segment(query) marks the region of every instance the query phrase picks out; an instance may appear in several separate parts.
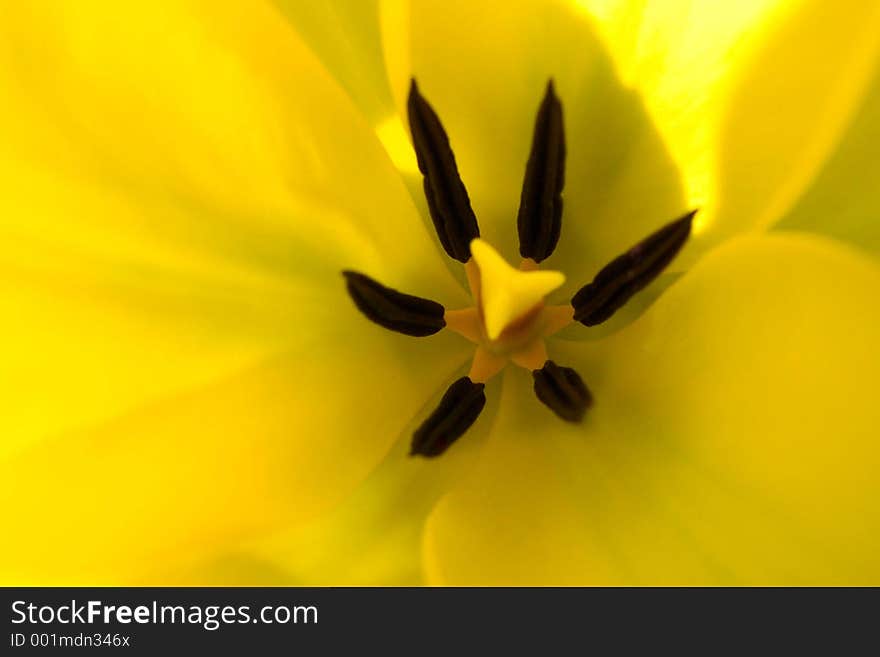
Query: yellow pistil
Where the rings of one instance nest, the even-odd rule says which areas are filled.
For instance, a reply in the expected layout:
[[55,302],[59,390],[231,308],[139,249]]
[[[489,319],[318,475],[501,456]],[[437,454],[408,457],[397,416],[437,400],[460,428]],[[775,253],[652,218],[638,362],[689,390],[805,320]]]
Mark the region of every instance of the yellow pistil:
[[567,326],[573,319],[573,309],[570,305],[558,306],[545,306],[544,297],[564,283],[566,277],[560,272],[538,270],[538,265],[529,259],[522,262],[519,269],[510,266],[495,249],[481,239],[471,241],[472,258],[465,267],[475,306],[458,310],[447,310],[444,316],[447,327],[478,345],[469,375],[474,382],[485,382],[501,370],[508,361],[530,370],[540,369],[548,358],[544,338]]
[[506,328],[527,313],[542,304],[545,296],[565,283],[565,276],[561,272],[549,271],[523,271],[510,266],[497,251],[486,242],[478,238],[471,242],[471,251],[473,259],[479,268],[481,304],[486,331],[490,340],[496,340]]

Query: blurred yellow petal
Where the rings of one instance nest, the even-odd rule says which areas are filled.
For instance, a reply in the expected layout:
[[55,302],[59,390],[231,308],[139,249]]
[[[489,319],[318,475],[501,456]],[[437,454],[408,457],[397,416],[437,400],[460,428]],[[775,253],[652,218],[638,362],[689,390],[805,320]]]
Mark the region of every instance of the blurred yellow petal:
[[880,582],[877,553],[880,530],[880,450],[876,429],[880,422],[874,382],[880,363],[876,340],[880,311],[875,301],[880,271],[874,262],[838,245],[810,236],[741,238],[709,254],[638,321],[613,337],[594,345],[553,343],[551,353],[579,370],[597,401],[582,426],[568,425],[536,412],[527,374],[509,371],[496,427],[471,478],[441,502],[430,518],[425,539],[426,566],[430,582],[479,584],[871,584]]
[[261,359],[289,343],[300,303],[313,302],[298,286],[255,276],[210,273],[85,256],[44,245],[26,247],[18,242],[16,258],[0,253],[0,337],[4,345],[0,386],[0,457],[15,452],[42,438],[132,409],[141,403],[195,387]]
[[[63,434],[0,462],[0,500],[7,539],[0,550],[0,580],[5,583],[126,584],[223,554],[239,542],[309,520],[344,498],[373,470],[418,412],[468,356],[467,344],[451,333],[433,337],[430,345],[412,339],[390,340],[385,330],[370,325],[353,309],[338,312],[336,325],[317,321],[299,335],[299,344],[288,352],[235,375],[128,413],[93,428]],[[357,341],[350,338],[353,326],[357,326]],[[344,307],[341,297],[331,302]]]
[[3,358],[2,451],[13,451],[41,437],[100,420],[234,372],[294,343],[316,304],[346,305],[339,270],[359,266],[398,284],[452,301],[462,293],[442,265],[394,168],[369,126],[273,8],[222,3],[155,3],[148,5],[35,2],[4,4],[0,32],[0,79],[4,101],[0,109],[0,250],[2,338],[9,347]]
[[749,57],[725,100],[725,115],[721,127],[717,156],[717,189],[707,213],[707,227],[713,241],[744,229],[764,229],[780,219],[810,184],[837,143],[858,108],[873,75],[880,46],[880,5],[859,0],[830,3],[820,0],[800,0],[784,15],[778,26]]
[[[273,245],[279,233],[327,230],[326,234],[358,235],[386,253],[402,240],[413,240],[401,257],[417,264],[430,251],[405,190],[371,128],[277,11],[261,4],[196,2],[117,6],[95,1],[79,3],[9,3],[5,8],[0,76],[5,94],[1,113],[3,180],[10,191],[25,185],[2,217],[20,230],[95,247],[95,240],[111,240],[114,255],[137,249],[151,253],[175,240],[175,251],[277,268],[278,262],[265,263],[247,249],[258,236]],[[28,201],[39,190],[30,179],[39,173],[158,206],[148,222],[117,221],[82,211],[59,226],[56,217],[23,217]],[[315,206],[333,208],[339,227],[317,226],[308,216]],[[170,204],[181,205],[190,221],[177,216],[166,219],[161,212]]]
[[[148,5],[37,2],[4,4],[0,44],[0,207],[3,367],[1,507],[10,539],[4,543],[2,582],[117,583],[134,582],[160,564],[202,559],[246,538],[302,522],[339,501],[379,463],[406,423],[467,357],[466,343],[451,335],[437,336],[430,349],[374,327],[351,307],[339,271],[346,267],[364,268],[390,284],[453,302],[466,296],[440,261],[396,170],[368,124],[273,7],[235,3],[155,3]],[[382,379],[383,386],[364,386],[372,378]],[[410,367],[420,357],[426,370]]]
[[406,34],[396,32],[391,47],[401,49],[399,42],[405,40],[409,67],[389,68],[396,99],[401,102],[411,74],[417,77],[421,91],[438,112],[447,132],[480,225],[481,235],[511,261],[517,256],[516,217],[535,119],[548,79],[553,78],[563,109],[567,147],[562,234],[557,250],[547,261],[547,267],[565,272],[569,282],[559,295],[571,294],[612,257],[682,212],[684,204],[677,172],[637,95],[622,86],[590,16],[570,2],[514,0],[503,5],[456,0],[448,2],[412,2],[407,14],[389,23],[406,25]]
[[320,59],[326,70],[343,86],[371,124],[378,125],[394,113],[394,108],[384,62],[381,33],[379,0],[335,0],[331,2],[302,2],[295,0],[272,0]]
[[880,69],[875,73],[868,95],[836,148],[805,193],[776,227],[783,229],[798,229],[819,232],[851,243],[876,254],[880,253],[880,187],[877,183],[877,167],[880,162]]
[[494,422],[500,391],[495,387],[488,389],[486,407],[463,441],[438,460],[408,459],[412,433],[439,401],[448,384],[467,370],[462,369],[451,376],[433,396],[426,398],[422,409],[403,431],[400,439],[366,480],[334,510],[306,524],[233,546],[225,553],[211,555],[211,559],[193,564],[185,564],[182,572],[166,572],[157,564],[158,579],[169,583],[193,581],[193,578],[231,585],[423,585],[420,543],[425,520],[440,497],[473,468]]
[[833,4],[816,0],[750,0],[724,4],[709,0],[669,0],[647,3],[642,0],[577,0],[576,4],[595,19],[624,81],[638,90],[683,176],[691,204],[704,208],[695,225],[696,244],[686,260],[692,259],[709,245],[742,230],[767,227],[780,217],[801,193],[836,142],[857,107],[876,59],[880,33],[880,14],[874,4],[855,1]]
[[711,198],[714,173],[715,139],[719,120],[724,110],[724,89],[744,63],[744,55],[765,36],[772,35],[772,28],[784,15],[785,6],[798,4],[787,0],[740,0],[736,2],[718,2],[714,0],[574,0],[574,4],[594,19],[623,82],[638,91],[684,178],[691,205],[705,205]]

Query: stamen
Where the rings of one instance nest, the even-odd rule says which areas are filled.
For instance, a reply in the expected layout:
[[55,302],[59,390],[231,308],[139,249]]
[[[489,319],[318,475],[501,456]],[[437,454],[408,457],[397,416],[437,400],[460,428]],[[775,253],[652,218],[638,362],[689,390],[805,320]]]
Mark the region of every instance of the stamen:
[[435,111],[420,94],[416,82],[413,78],[408,100],[408,116],[419,168],[424,177],[424,190],[431,216],[441,243],[451,257],[464,263],[470,259],[470,242],[481,234],[465,187],[459,175],[456,162],[446,133]]
[[445,309],[441,304],[430,300],[402,293],[382,285],[365,275],[351,271],[344,271],[348,292],[357,307],[368,319],[390,330],[416,337],[423,337],[439,332],[446,324],[444,317]]
[[560,367],[551,360],[547,360],[542,368],[533,371],[535,395],[560,418],[570,422],[580,422],[592,401],[592,397],[582,380],[575,370],[567,367]]
[[565,143],[562,108],[550,80],[535,121],[532,145],[524,179],[517,222],[520,245],[520,254],[539,263],[553,253],[560,235],[563,203],[561,195],[564,184]]
[[475,383],[466,375],[454,382],[445,393],[438,407],[425,421],[414,434],[410,454],[433,457],[441,454],[467,431],[481,413],[486,401],[483,383]]
[[574,319],[588,326],[595,326],[607,320],[634,295],[656,278],[674,258],[688,239],[691,229],[692,219],[698,210],[693,210],[681,218],[668,224],[606,265],[591,282],[580,289],[573,297],[571,303],[575,310]]

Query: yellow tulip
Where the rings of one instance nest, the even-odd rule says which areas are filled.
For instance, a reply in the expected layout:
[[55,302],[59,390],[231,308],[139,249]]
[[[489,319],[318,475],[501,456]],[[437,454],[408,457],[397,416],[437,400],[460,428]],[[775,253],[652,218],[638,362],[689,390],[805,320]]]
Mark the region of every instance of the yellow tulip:
[[[2,334],[0,493],[3,584],[880,584],[880,411],[874,385],[880,366],[880,219],[874,170],[880,157],[880,7],[858,0],[752,0],[745,2],[602,0],[383,2],[9,2],[0,3],[0,251]],[[471,306],[464,269],[445,255],[432,225],[407,127],[406,96],[413,76],[443,121],[487,248],[481,257],[493,268],[498,331],[518,312],[523,291],[562,305],[614,257],[690,207],[700,206],[690,241],[668,270],[601,328],[570,326],[545,341],[550,358],[578,371],[594,398],[581,423],[562,422],[534,397],[530,372],[512,366],[485,383],[486,407],[470,429],[436,459],[408,458],[412,435],[471,364],[474,345],[448,329],[426,338],[401,336],[368,322],[349,299],[340,271],[352,270],[454,309]],[[525,280],[504,269],[517,252],[517,210],[538,102],[550,77],[564,109],[567,153],[561,237],[545,268],[566,276]]]

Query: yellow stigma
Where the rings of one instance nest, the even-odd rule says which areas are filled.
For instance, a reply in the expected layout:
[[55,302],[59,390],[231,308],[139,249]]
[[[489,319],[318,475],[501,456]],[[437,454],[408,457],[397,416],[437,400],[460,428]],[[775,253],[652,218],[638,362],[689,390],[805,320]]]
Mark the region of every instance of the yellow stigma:
[[472,241],[470,245],[472,257],[479,268],[480,278],[480,291],[485,327],[490,340],[496,340],[506,327],[542,302],[543,298],[564,283],[565,277],[562,273],[554,271],[521,271],[509,265],[497,251],[486,242],[478,238]]

